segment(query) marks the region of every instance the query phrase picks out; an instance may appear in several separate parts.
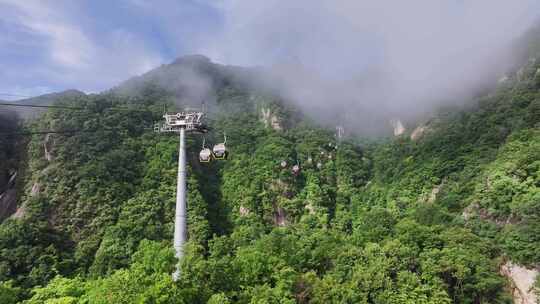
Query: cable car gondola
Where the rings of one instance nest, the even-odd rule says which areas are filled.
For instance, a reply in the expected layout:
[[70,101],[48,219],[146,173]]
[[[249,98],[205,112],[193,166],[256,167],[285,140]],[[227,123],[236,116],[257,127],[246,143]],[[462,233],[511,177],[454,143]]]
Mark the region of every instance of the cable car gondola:
[[216,144],[213,148],[213,155],[215,159],[220,160],[226,160],[228,156],[228,151],[226,147],[226,136],[224,133],[224,142],[222,143]]
[[301,169],[299,164],[298,163],[292,167],[292,172],[295,176],[299,174]]
[[203,137],[203,144],[202,149],[199,154],[199,161],[202,163],[209,163],[212,159],[212,151],[208,148],[205,147],[205,140]]

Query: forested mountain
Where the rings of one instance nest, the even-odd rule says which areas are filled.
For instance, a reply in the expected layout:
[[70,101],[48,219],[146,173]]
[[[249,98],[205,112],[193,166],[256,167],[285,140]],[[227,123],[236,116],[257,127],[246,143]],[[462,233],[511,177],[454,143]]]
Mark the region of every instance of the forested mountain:
[[[510,262],[531,268],[539,266],[540,255],[540,62],[531,60],[488,95],[468,103],[467,107],[441,110],[435,117],[395,138],[363,140],[353,136],[337,141],[333,130],[322,128],[291,106],[251,82],[261,71],[216,65],[198,56],[182,59],[124,83],[103,94],[61,96],[56,104],[81,107],[85,110],[51,109],[23,127],[26,131],[53,130],[81,130],[75,133],[35,135],[28,139],[1,137],[2,182],[8,169],[21,171],[17,211],[0,224],[0,303],[438,303],[512,303],[513,282],[501,274],[501,267]],[[211,101],[208,122],[214,131],[206,138],[207,143],[218,143],[225,131],[231,152],[229,161],[200,164],[197,157],[203,142],[200,136],[188,137],[189,174],[188,217],[189,239],[179,281],[173,283],[171,275],[176,263],[172,245],[178,138],[151,132],[153,123],[160,119],[165,105],[172,110],[198,98]],[[26,148],[15,159],[8,140],[16,141]],[[291,170],[294,164],[302,166],[298,175]]]
[[[32,97],[16,100],[18,101],[10,101],[9,103],[24,105],[28,105],[43,106],[51,105],[61,99],[66,98],[74,98],[85,95],[83,92],[76,90],[66,90],[66,91],[54,93],[45,94],[34,97]],[[36,116],[44,112],[43,109],[30,107],[26,108],[22,107],[12,107],[11,109],[17,113],[20,118],[27,119]],[[6,101],[0,101],[1,103]]]

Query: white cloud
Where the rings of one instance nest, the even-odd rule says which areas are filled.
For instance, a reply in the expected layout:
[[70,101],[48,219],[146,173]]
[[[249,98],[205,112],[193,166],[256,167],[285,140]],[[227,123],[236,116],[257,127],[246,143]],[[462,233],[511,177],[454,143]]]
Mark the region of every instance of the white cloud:
[[[22,1],[14,0],[0,0],[0,8],[3,12],[0,16],[0,20],[17,29],[25,37],[17,37],[19,41],[12,39],[5,39],[0,42],[7,48],[17,45],[24,45],[31,46],[30,57],[35,58],[45,57],[47,59],[34,66],[18,66],[16,62],[4,63],[10,65],[13,70],[21,70],[43,79],[43,83],[55,83],[58,88],[74,88],[93,91],[106,89],[129,77],[147,71],[163,62],[163,57],[141,38],[125,29],[112,29],[108,32],[101,33],[97,36],[91,34],[92,29],[84,27],[78,19],[87,18],[75,2],[27,0]],[[27,76],[19,75],[21,83],[27,81]],[[13,72],[11,76],[16,76],[20,72]]]
[[29,97],[42,95],[54,92],[53,88],[48,87],[44,86],[28,87],[26,87],[17,86],[10,89],[12,90],[10,91],[12,95],[0,95],[0,98],[4,100],[16,100],[25,99]]
[[244,65],[280,65],[279,78],[284,81],[280,87],[286,96],[320,116],[328,116],[328,112],[342,112],[345,108],[363,128],[372,121],[370,117],[389,112],[404,116],[430,110],[442,102],[465,100],[512,64],[511,43],[526,31],[540,16],[540,2],[533,0],[508,1],[504,0],[479,0],[469,1],[423,0],[397,1],[391,0],[222,0],[217,7],[224,13],[224,27],[221,33],[200,50],[221,62]]
[[[282,92],[306,108],[326,115],[335,109],[346,109],[359,121],[383,109],[405,114],[429,108],[439,99],[459,99],[478,87],[491,75],[501,71],[500,63],[509,62],[508,44],[522,33],[540,14],[540,3],[536,0],[476,0],[472,1],[424,0],[399,1],[389,0],[164,0],[157,1],[121,0],[121,6],[134,18],[143,17],[150,21],[144,34],[130,28],[112,28],[97,34],[92,29],[93,16],[81,9],[82,1],[0,0],[0,20],[27,35],[0,36],[0,46],[13,58],[19,50],[34,50],[27,57],[47,59],[33,63],[0,62],[0,78],[9,80],[0,84],[0,90],[5,91],[16,86],[34,88],[41,86],[40,79],[49,87],[97,91],[106,89],[131,76],[142,73],[186,52],[204,54],[221,63],[247,65],[279,65]],[[152,31],[157,37],[148,37]],[[160,47],[148,41],[159,42]]]
[[46,5],[43,1],[27,0],[23,1],[11,0],[0,0],[0,4],[4,4],[6,8],[2,17],[21,27],[29,33],[45,37],[49,41],[48,50],[51,59],[54,63],[67,68],[81,68],[88,67],[93,54],[96,52],[95,47],[90,40],[82,31],[75,26],[67,22],[62,14],[62,10]]

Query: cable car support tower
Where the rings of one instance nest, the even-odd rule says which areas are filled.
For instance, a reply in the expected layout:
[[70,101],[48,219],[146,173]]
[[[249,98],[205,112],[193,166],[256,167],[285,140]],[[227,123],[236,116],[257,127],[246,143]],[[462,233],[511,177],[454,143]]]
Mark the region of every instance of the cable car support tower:
[[[181,112],[164,114],[165,122],[154,125],[154,132],[173,133],[179,133],[179,148],[178,171],[176,198],[175,218],[174,239],[173,243],[176,257],[180,260],[183,255],[183,247],[187,239],[187,223],[186,184],[186,173],[187,169],[186,162],[186,149],[185,138],[187,133],[198,133],[203,134],[208,132],[208,128],[204,125],[203,120],[205,115],[203,111],[187,109]],[[175,281],[180,277],[180,270],[178,263],[176,270],[173,274],[173,278]]]

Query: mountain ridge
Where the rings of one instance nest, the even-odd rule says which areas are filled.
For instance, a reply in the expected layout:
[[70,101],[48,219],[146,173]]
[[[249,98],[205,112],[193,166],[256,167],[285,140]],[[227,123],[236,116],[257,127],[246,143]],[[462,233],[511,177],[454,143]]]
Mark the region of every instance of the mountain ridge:
[[[400,136],[376,140],[348,136],[338,141],[332,129],[320,127],[307,118],[293,119],[296,109],[279,98],[244,85],[241,79],[226,79],[231,70],[198,57],[189,57],[188,66],[194,62],[210,69],[219,66],[210,86],[190,86],[191,92],[174,82],[181,78],[192,85],[191,72],[184,59],[102,93],[62,98],[61,105],[83,107],[77,111],[51,109],[25,125],[30,130],[87,128],[93,132],[31,136],[26,151],[26,176],[21,177],[22,193],[16,206],[23,216],[6,219],[0,225],[0,299],[6,303],[60,301],[71,303],[396,303],[508,303],[512,297],[506,278],[499,273],[504,260],[534,268],[540,263],[539,202],[540,89],[539,62],[530,62],[497,89],[466,107],[441,110],[429,124],[429,130],[413,140],[407,132]],[[197,154],[203,145],[201,136],[188,138],[188,219],[189,239],[181,265],[182,277],[174,283],[170,275],[176,264],[171,244],[173,224],[178,142],[176,136],[158,136],[144,128],[161,118],[164,104],[173,107],[197,97],[213,98],[213,111],[209,121],[215,131],[206,136],[206,145],[221,142],[225,131],[230,151],[229,161],[199,164]],[[127,110],[119,112],[105,110],[117,106]],[[302,168],[298,174],[292,170],[296,163]]]

